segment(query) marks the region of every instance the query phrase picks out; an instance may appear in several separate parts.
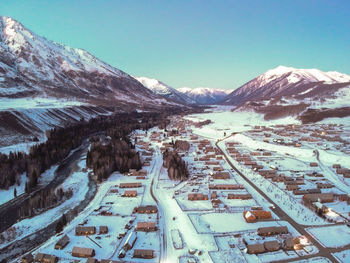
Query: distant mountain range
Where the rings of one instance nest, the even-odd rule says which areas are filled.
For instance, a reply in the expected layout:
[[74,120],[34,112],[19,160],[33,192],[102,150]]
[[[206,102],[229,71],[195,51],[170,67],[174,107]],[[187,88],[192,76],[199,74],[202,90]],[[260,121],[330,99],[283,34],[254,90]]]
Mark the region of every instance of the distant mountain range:
[[236,110],[255,110],[253,111],[264,113],[266,119],[271,119],[284,117],[292,115],[297,117],[304,122],[309,122],[318,121],[328,117],[342,117],[350,115],[350,76],[337,72],[323,72],[317,69],[298,69],[290,67],[279,66],[253,79],[234,91],[226,97],[223,103],[237,106]]
[[145,77],[137,77],[135,78],[146,87],[151,90],[156,94],[160,95],[168,99],[170,99],[178,103],[193,105],[194,104],[198,104],[207,105],[220,103],[232,90],[226,90],[206,88],[197,88],[193,89],[184,87],[184,88],[175,89],[168,85],[156,79],[149,78]]
[[217,104],[222,102],[227,96],[229,94],[233,91],[231,90],[216,89],[208,88],[196,88],[192,89],[184,87],[185,88],[179,88],[178,90],[194,100],[199,104]]
[[197,102],[185,94],[171,87],[156,79],[149,78],[145,77],[135,77],[142,85],[149,89],[156,94],[157,94],[166,98],[182,104],[196,104]]

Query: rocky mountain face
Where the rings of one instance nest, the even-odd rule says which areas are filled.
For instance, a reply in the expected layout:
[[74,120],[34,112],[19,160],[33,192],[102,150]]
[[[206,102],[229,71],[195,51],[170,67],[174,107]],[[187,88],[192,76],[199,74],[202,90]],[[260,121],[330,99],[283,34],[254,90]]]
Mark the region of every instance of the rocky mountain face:
[[137,80],[144,86],[149,89],[156,94],[157,94],[170,100],[183,104],[196,104],[197,102],[185,94],[171,87],[156,79],[149,78],[145,77],[136,77]]
[[[42,133],[45,129],[83,118],[88,118],[103,114],[109,114],[113,111],[121,111],[159,109],[163,107],[172,107],[177,105],[150,91],[130,75],[101,61],[85,50],[73,48],[53,42],[35,34],[13,19],[8,17],[0,17],[0,134],[3,135],[0,141],[0,146],[24,141],[19,137]],[[37,102],[34,106],[33,99]],[[49,100],[49,105],[45,102]]]
[[184,87],[185,88],[180,88],[177,90],[184,94],[185,94],[192,99],[196,101],[197,104],[216,104],[222,102],[226,97],[232,90],[211,89],[212,88],[198,88],[192,89]]
[[[337,117],[343,117],[347,115],[343,112],[348,112],[347,107],[350,109],[350,76],[348,75],[336,72],[323,72],[317,69],[297,69],[289,67],[280,66],[259,76],[240,87],[227,96],[223,103],[236,106],[236,110],[253,110],[264,114],[266,119],[274,119],[289,116],[296,116],[304,122],[309,122],[318,121],[328,116]],[[345,108],[340,111],[339,108]],[[317,113],[320,116],[316,117]]]

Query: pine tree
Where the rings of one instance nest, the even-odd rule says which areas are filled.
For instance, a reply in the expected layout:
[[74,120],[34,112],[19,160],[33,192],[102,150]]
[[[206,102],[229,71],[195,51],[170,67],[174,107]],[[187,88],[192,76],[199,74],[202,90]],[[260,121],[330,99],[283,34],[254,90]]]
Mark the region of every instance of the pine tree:
[[56,228],[56,233],[60,233],[63,229],[62,223],[60,219],[57,223]]

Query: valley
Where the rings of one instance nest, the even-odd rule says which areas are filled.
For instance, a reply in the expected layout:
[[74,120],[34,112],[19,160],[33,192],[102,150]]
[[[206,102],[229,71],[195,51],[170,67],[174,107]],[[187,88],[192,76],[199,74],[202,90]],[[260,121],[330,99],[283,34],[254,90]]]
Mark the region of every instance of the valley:
[[[349,141],[350,125],[329,124],[305,125],[293,121],[289,124],[277,124],[273,121],[245,122],[226,106],[210,109],[205,113],[170,117],[166,130],[154,127],[146,131],[136,130],[130,134],[131,140],[135,142],[136,150],[140,152],[144,165],[140,171],[132,170],[125,173],[115,172],[98,186],[96,194],[91,201],[59,234],[54,235],[47,241],[31,250],[34,258],[39,256],[54,257],[61,262],[69,262],[84,256],[74,253],[79,247],[89,249],[89,257],[104,262],[233,262],[272,262],[347,262],[349,226],[350,216],[348,166]],[[187,164],[190,178],[183,180],[171,180],[163,163],[162,151],[176,149],[172,142],[185,141],[176,150]],[[83,236],[76,234],[79,227],[92,228],[93,232]],[[219,114],[236,124],[222,128]],[[54,249],[64,235],[70,241],[61,249]],[[332,239],[323,237],[324,230],[336,233]],[[201,124],[211,117],[212,121],[208,124]],[[101,232],[101,226],[106,226],[107,232]],[[345,237],[337,240],[337,234]],[[267,234],[261,234],[266,228]]]
[[[285,27],[291,8],[275,10],[267,3],[255,9],[251,2],[240,18],[231,24],[240,9],[235,0],[222,7],[221,1],[210,7],[205,3],[189,9],[191,2],[174,7],[174,2],[153,4],[113,1],[97,5],[90,3],[48,3],[33,8],[37,4],[28,0],[32,6],[25,8],[27,1],[14,4],[16,17],[24,17],[22,22],[44,35],[38,35],[9,15],[0,15],[0,263],[157,263],[331,263],[350,263],[350,75],[344,74],[349,68],[345,57],[347,44],[327,46],[332,41],[340,42],[346,35],[338,24],[346,24],[338,10],[332,18],[325,15],[336,7],[336,2],[319,12],[315,5],[304,8],[308,1],[295,4],[298,17]],[[316,27],[301,15],[325,17],[327,23]],[[327,30],[339,35],[321,39],[317,34],[329,35]],[[305,47],[296,40],[307,42],[313,38],[316,42]],[[261,10],[268,16],[256,23]],[[46,12],[30,14],[43,8]],[[299,26],[301,30],[292,32],[292,28]],[[284,66],[292,63],[299,67]],[[329,53],[319,50],[326,47]]]

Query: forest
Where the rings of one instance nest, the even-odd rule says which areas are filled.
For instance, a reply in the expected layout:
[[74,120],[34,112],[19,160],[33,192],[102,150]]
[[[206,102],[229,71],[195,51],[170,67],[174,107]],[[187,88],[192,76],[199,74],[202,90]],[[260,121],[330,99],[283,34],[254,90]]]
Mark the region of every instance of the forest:
[[89,153],[88,160],[89,167],[92,167],[100,179],[107,177],[109,172],[116,170],[124,171],[130,167],[139,168],[141,164],[137,153],[134,152],[134,147],[130,142],[127,135],[136,129],[148,129],[156,125],[166,127],[166,116],[183,112],[182,109],[173,109],[169,110],[165,110],[161,113],[157,112],[140,112],[118,113],[108,116],[100,116],[87,121],[83,119],[77,123],[64,127],[57,127],[46,132],[47,138],[45,142],[36,145],[31,148],[29,154],[21,152],[10,153],[9,155],[0,153],[0,189],[7,189],[17,182],[19,185],[19,178],[24,172],[27,177],[26,192],[28,193],[32,191],[36,188],[39,178],[42,173],[68,156],[71,151],[79,146],[84,139],[99,133],[103,133],[111,138],[110,142],[106,145],[95,143]]

